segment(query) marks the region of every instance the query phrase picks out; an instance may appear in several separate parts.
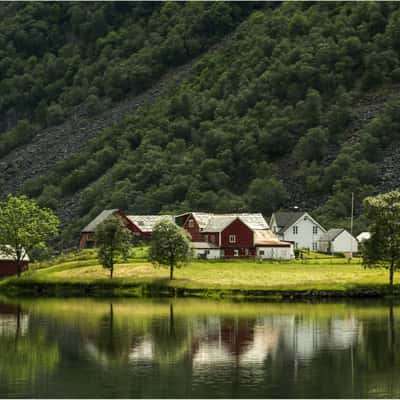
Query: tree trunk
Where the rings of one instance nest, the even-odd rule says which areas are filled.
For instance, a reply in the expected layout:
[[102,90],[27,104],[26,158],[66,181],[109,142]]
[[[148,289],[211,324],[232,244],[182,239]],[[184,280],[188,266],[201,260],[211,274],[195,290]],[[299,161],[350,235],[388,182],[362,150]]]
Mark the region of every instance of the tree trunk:
[[110,279],[114,278],[113,277],[113,269],[115,268],[111,267],[110,270]]
[[394,273],[394,261],[392,261],[390,267],[390,277],[389,282],[391,289],[393,289]]
[[170,265],[170,280],[173,280],[173,276],[174,266],[172,265]]

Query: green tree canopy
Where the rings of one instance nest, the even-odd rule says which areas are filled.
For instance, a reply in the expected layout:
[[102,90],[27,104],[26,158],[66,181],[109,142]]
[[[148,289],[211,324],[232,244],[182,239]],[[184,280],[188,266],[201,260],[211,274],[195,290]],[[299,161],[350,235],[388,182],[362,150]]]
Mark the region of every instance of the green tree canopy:
[[191,255],[190,238],[188,233],[184,229],[169,221],[165,220],[158,223],[153,230],[151,243],[149,251],[149,259],[155,266],[170,267],[170,280],[172,280],[174,268],[178,268],[186,264],[190,261]]
[[116,260],[116,257],[121,256],[126,258],[131,244],[132,235],[120,219],[114,216],[111,216],[97,226],[95,233],[95,239],[98,250],[98,259],[102,266],[110,270],[110,278],[113,278],[114,265]]
[[365,212],[367,219],[371,223],[369,229],[371,233],[370,239],[364,242],[362,251],[363,255],[363,264],[368,267],[381,267],[389,269],[389,284],[393,287],[394,271],[400,267],[400,191],[393,191],[373,197],[367,197],[364,201]]
[[18,268],[18,277],[21,274],[23,261],[26,255],[38,250],[46,250],[46,241],[57,236],[58,232],[59,220],[52,210],[45,208],[40,208],[34,200],[28,199],[25,195],[20,197],[9,195],[7,200],[0,202],[0,251],[10,256],[16,261]]

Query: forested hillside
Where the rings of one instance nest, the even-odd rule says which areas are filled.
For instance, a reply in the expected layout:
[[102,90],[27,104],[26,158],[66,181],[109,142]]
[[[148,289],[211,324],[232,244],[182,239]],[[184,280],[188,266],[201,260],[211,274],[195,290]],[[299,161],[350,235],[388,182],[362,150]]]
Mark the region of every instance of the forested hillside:
[[[41,204],[55,208],[68,226],[63,237],[68,242],[86,221],[106,207],[121,208],[133,213],[182,212],[191,209],[210,211],[260,211],[267,215],[275,209],[297,205],[312,211],[328,226],[349,224],[351,191],[355,193],[357,215],[364,196],[399,185],[396,172],[400,140],[400,6],[396,3],[171,3],[92,3],[88,5],[53,3],[6,4],[0,8],[0,118],[3,131],[0,135],[0,178],[6,188],[13,178],[11,161],[1,162],[12,151],[17,152],[52,127],[76,117],[82,109],[89,115],[109,115],[120,102],[155,86],[168,70],[172,77],[178,66],[191,63],[190,74],[131,112],[122,120],[96,132],[90,140],[74,154],[70,152],[43,174],[34,177],[14,189],[38,198]],[[364,229],[364,221],[359,217],[356,229]]]

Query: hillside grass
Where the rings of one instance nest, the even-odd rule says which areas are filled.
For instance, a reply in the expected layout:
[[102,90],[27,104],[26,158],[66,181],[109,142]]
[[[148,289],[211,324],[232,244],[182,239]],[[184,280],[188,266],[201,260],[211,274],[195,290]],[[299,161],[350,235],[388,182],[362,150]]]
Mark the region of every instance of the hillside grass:
[[[136,286],[145,284],[187,289],[226,290],[260,290],[283,291],[316,290],[327,290],[344,291],[357,288],[380,287],[386,286],[388,281],[388,274],[386,270],[380,269],[366,269],[362,266],[359,257],[349,261],[343,258],[324,256],[316,256],[312,253],[304,260],[297,260],[286,262],[269,261],[259,262],[252,260],[237,260],[195,261],[185,267],[175,270],[173,282],[168,281],[169,272],[168,268],[156,268],[143,257],[146,253],[146,248],[141,248],[132,253],[127,261],[118,263],[115,267],[113,280],[109,280],[109,271],[100,266],[95,256],[95,251],[86,251],[59,257],[47,263],[33,264],[31,270],[23,274],[21,278],[14,277],[3,280],[0,285],[30,286],[28,284],[72,285],[117,286]],[[395,281],[400,276],[398,272],[395,277]]]

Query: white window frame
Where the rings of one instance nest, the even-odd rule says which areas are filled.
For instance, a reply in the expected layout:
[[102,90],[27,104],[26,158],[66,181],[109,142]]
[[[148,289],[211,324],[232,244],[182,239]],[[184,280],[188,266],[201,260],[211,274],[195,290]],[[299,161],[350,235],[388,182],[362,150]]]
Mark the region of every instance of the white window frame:
[[228,242],[231,243],[236,243],[236,235],[234,234],[230,234],[228,238]]
[[238,257],[239,255],[239,249],[234,249],[233,254],[234,257]]
[[313,229],[313,234],[316,235],[318,234],[318,226],[315,226],[314,224]]
[[292,229],[293,234],[296,235],[298,234],[298,226],[296,225],[294,225]]
[[189,228],[193,228],[194,226],[194,220],[192,219],[191,218],[188,222],[188,226]]
[[265,251],[264,250],[260,250],[259,253],[260,257],[261,256],[265,255]]

